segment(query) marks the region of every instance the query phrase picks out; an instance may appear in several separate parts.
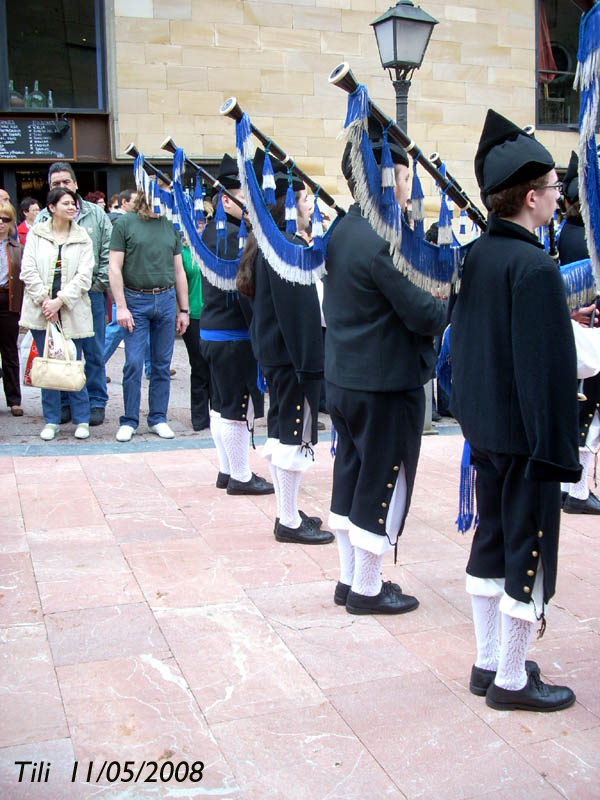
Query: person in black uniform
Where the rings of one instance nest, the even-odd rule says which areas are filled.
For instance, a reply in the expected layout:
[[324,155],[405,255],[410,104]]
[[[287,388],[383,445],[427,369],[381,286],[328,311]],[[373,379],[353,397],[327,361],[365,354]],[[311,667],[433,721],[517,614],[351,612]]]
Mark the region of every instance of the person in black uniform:
[[[333,600],[353,614],[396,614],[411,611],[419,605],[416,598],[403,594],[399,586],[389,581],[382,583],[380,572],[384,554],[394,548],[403,528],[410,503],[420,449],[425,409],[424,386],[432,376],[436,359],[433,337],[443,332],[446,314],[443,303],[413,284],[393,265],[388,243],[378,236],[355,203],[333,231],[328,245],[323,307],[327,326],[325,365],[328,407],[338,438],[335,461],[329,526],[336,532],[341,572]],[[390,144],[396,179],[395,199],[403,208],[409,193],[408,157],[403,149]],[[342,171],[354,196],[355,187],[348,144],[342,162]],[[376,159],[381,162],[381,143],[373,146]]]
[[[269,463],[277,501],[277,516],[274,531],[277,541],[307,544],[326,544],[333,541],[333,534],[321,529],[322,521],[319,517],[310,517],[298,509],[298,494],[302,473],[313,463],[313,447],[318,441],[317,425],[321,381],[323,376],[323,355],[320,309],[316,285],[299,285],[286,281],[277,274],[259,250],[254,234],[250,234],[243,253],[238,274],[238,287],[243,295],[253,298],[250,332],[254,353],[264,373],[269,390],[268,437],[262,453]],[[282,163],[271,157],[274,174],[276,204],[270,209],[274,220],[280,230],[285,231],[285,197],[288,187],[288,176]],[[292,187],[295,193],[298,231],[308,229],[312,214],[312,201],[308,198],[303,182],[293,177]],[[258,150],[254,160],[254,168],[257,175],[261,175],[264,161],[264,151]],[[300,236],[284,234],[301,247],[306,244]]]
[[[542,620],[540,636],[545,626],[544,607],[555,591],[560,514],[560,481],[578,481],[576,352],[563,283],[555,265],[535,236],[535,228],[549,223],[561,192],[552,156],[539,142],[493,110],[489,109],[475,159],[475,171],[485,204],[491,210],[487,230],[471,247],[464,264],[460,291],[453,311],[450,337],[453,377],[451,409],[471,447],[472,461],[476,471],[476,490],[479,518],[467,567],[467,591],[471,596],[478,656],[471,673],[470,690],[483,696],[491,708],[551,711],[570,706],[576,698],[570,688],[543,684],[536,664],[525,659],[536,620]],[[498,638],[498,616],[502,617],[502,638]]]
[[[589,488],[588,477],[589,469],[600,446],[600,374],[584,380],[583,390],[586,400],[579,404],[579,457],[582,468],[581,478],[577,483],[565,484],[561,487],[567,494],[562,507],[566,514],[593,514],[600,515],[600,500]],[[570,160],[563,184],[564,199],[567,211],[566,219],[559,237],[558,248],[560,263],[564,265],[590,257],[585,238],[585,230],[579,204],[578,155],[572,151]],[[571,313],[571,318],[582,325],[589,326],[591,321],[591,313],[595,314],[596,324],[598,324],[598,313],[595,303],[593,305],[577,309]]]
[[[216,483],[217,488],[226,489],[228,494],[272,494],[273,485],[251,472],[249,464],[250,431],[255,419],[264,415],[264,399],[257,387],[257,364],[252,352],[248,327],[249,310],[241,307],[248,303],[235,292],[222,291],[213,285],[202,275],[203,306],[200,317],[201,353],[209,364],[211,400],[210,427],[219,458],[219,471]],[[242,210],[224,193],[221,199],[226,216],[226,240],[220,242],[214,216],[207,224],[203,234],[203,241],[211,251],[226,259],[236,259],[239,251],[239,234]],[[225,153],[217,176],[222,185],[243,202],[236,160]],[[216,206],[218,195],[213,199]]]

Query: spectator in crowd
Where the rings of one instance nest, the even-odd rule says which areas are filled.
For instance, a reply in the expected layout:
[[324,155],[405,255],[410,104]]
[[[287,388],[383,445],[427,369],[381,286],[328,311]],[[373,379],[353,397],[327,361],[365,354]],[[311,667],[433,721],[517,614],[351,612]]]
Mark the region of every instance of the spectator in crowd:
[[118,194],[114,194],[109,198],[108,205],[108,212],[109,214],[115,211],[118,207]]
[[0,187],[0,202],[10,202],[10,196],[8,192],[4,189]]
[[18,225],[17,230],[20,243],[24,246],[26,241],[27,235],[40,211],[40,207],[38,201],[32,197],[26,197],[21,202],[19,206],[20,211],[23,218],[21,223]]
[[[74,192],[64,187],[58,187],[49,192],[47,200],[49,219],[33,226],[23,253],[21,269],[21,278],[24,284],[24,294],[20,325],[30,329],[40,354],[44,351],[47,323],[60,321],[64,336],[74,340],[78,359],[82,358],[82,342],[93,335],[93,320],[88,291],[91,285],[94,266],[93,243],[84,229],[75,222],[78,198]],[[69,401],[72,419],[76,426],[75,437],[82,440],[89,437],[90,406],[86,385],[80,391],[64,393]],[[42,439],[48,441],[54,438],[60,427],[61,415],[61,392],[42,388],[42,408],[46,425],[40,433]]]
[[[104,361],[104,346],[106,307],[106,291],[108,287],[108,254],[112,224],[100,206],[82,199],[77,192],[77,181],[72,166],[66,162],[55,162],[49,167],[48,182],[51,190],[60,186],[70,189],[76,194],[78,208],[75,220],[88,234],[92,240],[94,256],[94,268],[91,287],[89,293],[93,318],[93,334],[82,342],[85,363],[86,385],[91,409],[89,422],[91,426],[103,424],[105,415],[105,407],[108,399]],[[65,396],[60,421],[66,424],[71,418],[71,412]],[[35,222],[47,221],[50,215],[47,209],[42,209]]]
[[135,190],[127,189],[121,192],[118,196],[117,205],[116,209],[109,213],[109,218],[113,224],[121,215],[132,211],[135,201],[137,195]]
[[148,334],[150,339],[151,369],[149,391],[148,429],[162,438],[173,438],[174,434],[166,421],[170,391],[170,378],[169,369],[173,351],[175,331],[183,335],[189,324],[189,311],[187,285],[181,257],[181,241],[171,222],[157,214],[150,208],[143,193],[138,192],[132,214],[124,214],[116,223],[111,236],[109,269],[111,292],[115,301],[117,323],[125,329],[125,363],[123,373],[124,410],[116,436],[118,442],[130,441],[138,426],[143,360]]
[[210,371],[208,363],[203,357],[200,346],[200,315],[202,308],[202,287],[201,274],[197,265],[193,261],[189,247],[185,243],[182,247],[182,261],[187,280],[190,312],[190,324],[183,337],[188,354],[191,369],[190,378],[190,406],[192,427],[196,432],[210,427],[209,405]]
[[0,201],[0,353],[2,360],[2,372],[3,386],[7,404],[13,416],[22,416],[18,348],[19,321],[23,292],[23,286],[19,277],[21,264],[22,247],[13,237],[15,228],[16,214],[14,207],[8,201]]
[[101,209],[106,210],[106,196],[103,192],[99,191],[93,191],[88,193],[85,197],[85,201],[98,205]]

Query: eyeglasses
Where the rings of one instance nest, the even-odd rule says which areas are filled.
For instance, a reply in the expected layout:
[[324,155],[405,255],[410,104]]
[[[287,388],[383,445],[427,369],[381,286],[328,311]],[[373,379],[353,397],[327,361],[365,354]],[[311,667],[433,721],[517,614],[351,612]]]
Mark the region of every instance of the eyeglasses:
[[557,190],[559,194],[563,194],[563,182],[559,182],[552,184],[551,184],[544,186],[537,190],[538,191],[543,191],[547,189],[553,189]]
[[13,221],[11,217],[8,217],[0,216],[0,221],[6,224],[11,223]]

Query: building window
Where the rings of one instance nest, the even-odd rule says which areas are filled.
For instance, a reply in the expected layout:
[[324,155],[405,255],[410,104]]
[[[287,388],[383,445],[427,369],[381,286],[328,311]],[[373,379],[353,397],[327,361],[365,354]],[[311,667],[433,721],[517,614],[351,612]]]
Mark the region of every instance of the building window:
[[5,49],[6,55],[2,68],[6,73],[5,79],[8,84],[8,93],[3,92],[3,110],[17,111],[29,108],[75,110],[103,110],[105,106],[104,77],[104,0],[24,0],[17,2],[12,0],[5,5],[4,32],[7,40],[0,43],[0,49]]
[[577,54],[580,14],[576,12],[571,0],[538,0],[537,5],[537,125],[542,128],[577,129],[580,99],[579,91],[574,90],[573,85],[577,64]]

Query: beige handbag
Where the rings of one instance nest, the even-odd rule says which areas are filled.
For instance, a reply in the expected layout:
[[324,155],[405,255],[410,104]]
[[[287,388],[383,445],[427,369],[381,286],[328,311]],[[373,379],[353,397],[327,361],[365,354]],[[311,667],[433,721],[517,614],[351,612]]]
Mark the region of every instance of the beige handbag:
[[66,359],[54,358],[48,358],[51,327],[51,323],[47,324],[43,356],[34,358],[31,369],[31,385],[39,388],[66,391],[78,391],[82,389],[86,381],[83,361],[72,359],[69,352],[70,348],[60,328],[59,329],[65,340],[66,345],[64,349]]

